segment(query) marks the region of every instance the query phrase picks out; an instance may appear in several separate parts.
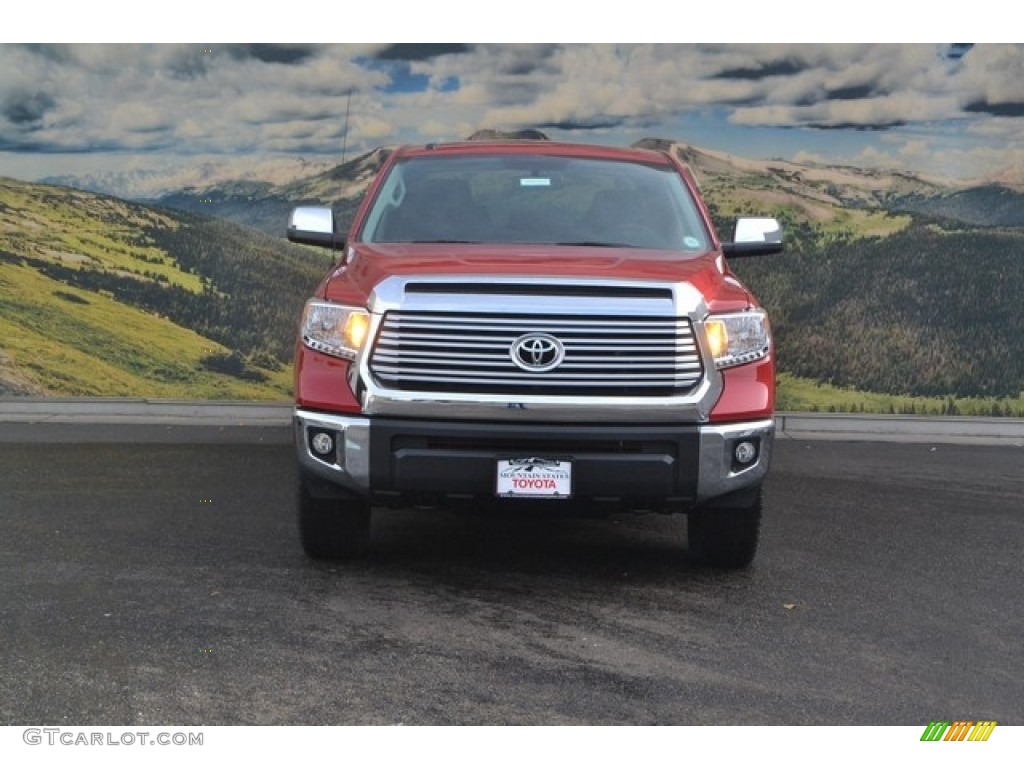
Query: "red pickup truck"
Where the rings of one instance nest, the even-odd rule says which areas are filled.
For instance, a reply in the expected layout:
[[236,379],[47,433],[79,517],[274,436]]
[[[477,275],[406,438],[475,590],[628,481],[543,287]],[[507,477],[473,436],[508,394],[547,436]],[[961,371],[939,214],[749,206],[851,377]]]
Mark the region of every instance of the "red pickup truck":
[[345,558],[363,554],[370,540],[371,508],[393,506],[530,507],[591,514],[627,510],[687,513],[690,556],[716,567],[744,568],[755,557],[761,518],[761,487],[771,461],[775,375],[772,342],[766,313],[730,270],[726,259],[781,251],[781,230],[775,218],[739,218],[731,242],[720,242],[690,171],[668,152],[538,141],[446,143],[398,149],[389,156],[345,233],[340,232],[331,208],[301,207],[292,211],[286,236],[292,241],[338,249],[341,256],[305,307],[297,344],[294,423],[299,466],[298,509],[302,547],[313,558]]

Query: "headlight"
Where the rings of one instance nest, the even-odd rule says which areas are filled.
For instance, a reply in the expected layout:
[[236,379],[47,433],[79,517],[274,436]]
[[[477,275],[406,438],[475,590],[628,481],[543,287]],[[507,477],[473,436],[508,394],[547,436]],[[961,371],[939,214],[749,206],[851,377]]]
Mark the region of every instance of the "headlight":
[[306,303],[302,320],[301,333],[303,342],[312,349],[321,353],[351,360],[355,358],[367,337],[370,321],[369,314],[363,309],[316,300],[311,300]]
[[766,357],[770,348],[770,335],[766,313],[761,310],[752,310],[746,312],[731,314],[709,316],[704,323],[708,344],[718,369],[744,364]]

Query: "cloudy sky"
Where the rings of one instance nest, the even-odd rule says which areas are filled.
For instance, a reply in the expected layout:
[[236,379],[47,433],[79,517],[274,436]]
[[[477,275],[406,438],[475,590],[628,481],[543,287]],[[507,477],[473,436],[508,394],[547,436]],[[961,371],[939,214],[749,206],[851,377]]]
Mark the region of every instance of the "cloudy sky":
[[385,144],[461,139],[480,128],[537,128],[556,139],[622,144],[647,136],[671,138],[748,157],[811,160],[907,170],[942,177],[1012,176],[1024,181],[1024,46],[1015,44],[847,43],[442,44],[50,43],[1,42],[0,47],[0,174],[31,180],[57,174],[160,168],[209,160],[251,162],[257,158],[293,156],[332,161]]

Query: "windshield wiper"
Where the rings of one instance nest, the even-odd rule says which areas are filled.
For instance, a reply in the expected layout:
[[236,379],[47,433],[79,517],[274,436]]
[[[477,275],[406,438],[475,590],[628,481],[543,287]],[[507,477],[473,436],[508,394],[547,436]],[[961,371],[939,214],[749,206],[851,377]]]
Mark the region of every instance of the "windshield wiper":
[[415,239],[407,242],[418,244],[478,244],[481,242],[477,240],[451,239],[446,239],[440,238],[438,239]]
[[564,241],[555,243],[555,245],[562,246],[600,247],[615,248],[631,248],[636,246],[627,243],[600,241]]

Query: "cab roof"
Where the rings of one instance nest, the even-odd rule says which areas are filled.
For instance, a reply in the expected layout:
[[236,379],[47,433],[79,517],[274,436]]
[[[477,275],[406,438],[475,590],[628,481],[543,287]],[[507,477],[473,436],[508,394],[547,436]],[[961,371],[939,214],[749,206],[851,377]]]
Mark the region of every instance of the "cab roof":
[[501,140],[497,141],[468,141],[399,147],[396,151],[397,158],[407,158],[429,156],[507,155],[512,156],[543,155],[639,162],[645,164],[672,165],[670,157],[662,151],[637,148],[630,148],[563,142],[532,140]]

